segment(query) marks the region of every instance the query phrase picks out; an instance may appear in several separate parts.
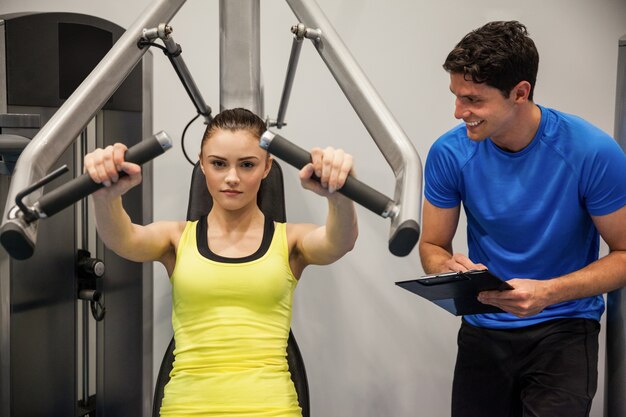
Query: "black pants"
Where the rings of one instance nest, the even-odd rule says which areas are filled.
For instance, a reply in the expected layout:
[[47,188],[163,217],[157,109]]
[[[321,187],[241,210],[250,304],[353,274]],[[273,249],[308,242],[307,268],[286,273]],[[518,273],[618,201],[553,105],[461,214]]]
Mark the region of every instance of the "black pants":
[[557,319],[525,328],[508,330],[493,330],[474,327],[463,321],[458,338],[458,354],[454,377],[452,397],[452,417],[562,417],[588,416],[597,385],[598,339],[600,326],[597,321],[585,319]]

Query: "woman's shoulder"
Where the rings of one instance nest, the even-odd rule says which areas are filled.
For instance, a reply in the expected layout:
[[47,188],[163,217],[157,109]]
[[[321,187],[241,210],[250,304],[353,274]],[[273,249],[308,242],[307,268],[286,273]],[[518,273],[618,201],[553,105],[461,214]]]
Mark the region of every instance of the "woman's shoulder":
[[284,223],[286,231],[288,238],[293,237],[297,237],[305,234],[313,230],[319,226],[315,224],[303,223]]
[[177,243],[188,224],[192,223],[187,221],[182,221],[160,220],[161,221],[156,221],[150,224],[150,227],[158,233],[162,234],[162,236],[168,236],[174,245]]
[[170,220],[159,220],[152,223],[155,227],[162,229],[181,231],[182,232],[187,225],[193,223],[192,221]]
[[180,241],[185,229],[191,222],[185,221],[157,221],[152,224],[156,233],[162,236],[166,236],[169,241],[168,244],[168,248],[161,256],[159,260],[166,268],[170,277],[176,263],[176,259]]
[[313,230],[319,227],[318,225],[305,223],[285,223],[286,234],[289,245],[290,251],[297,245],[299,245],[304,237]]

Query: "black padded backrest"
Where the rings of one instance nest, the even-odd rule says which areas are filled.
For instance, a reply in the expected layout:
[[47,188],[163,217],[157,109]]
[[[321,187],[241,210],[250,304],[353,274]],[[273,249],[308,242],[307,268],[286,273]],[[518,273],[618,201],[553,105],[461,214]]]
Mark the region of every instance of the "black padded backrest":
[[[264,214],[275,221],[286,222],[283,176],[281,167],[274,160],[272,167],[268,175],[262,182],[259,194],[258,204]],[[303,359],[293,333],[290,331],[287,347],[287,360],[292,379],[294,383],[303,417],[309,417],[310,411],[308,383]],[[212,206],[212,199],[208,191],[205,177],[197,162],[193,170],[188,203],[187,220],[196,220],[209,213]],[[172,338],[163,358],[157,378],[153,404],[153,417],[158,417],[164,393],[164,388],[168,381],[173,367],[175,343],[174,338]]]

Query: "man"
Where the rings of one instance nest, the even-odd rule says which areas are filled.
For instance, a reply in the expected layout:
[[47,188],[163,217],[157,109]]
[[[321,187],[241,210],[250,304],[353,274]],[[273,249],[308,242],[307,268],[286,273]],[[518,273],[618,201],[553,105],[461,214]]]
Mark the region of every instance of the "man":
[[[425,170],[425,197],[420,255],[426,273],[487,268],[511,284],[514,290],[481,292],[478,301],[501,308],[504,313],[464,316],[460,330],[452,396],[452,416],[502,417],[507,416],[587,416],[596,390],[599,320],[605,308],[602,294],[626,285],[626,156],[612,138],[580,118],[534,104],[533,97],[539,58],[536,48],[521,22],[492,22],[466,35],[450,53],[443,66],[450,74],[450,89],[455,97],[455,117],[464,122],[438,139],[429,152]],[[468,256],[453,252],[452,242],[458,223],[461,202],[467,217]],[[598,260],[599,235],[608,243],[610,254]]]

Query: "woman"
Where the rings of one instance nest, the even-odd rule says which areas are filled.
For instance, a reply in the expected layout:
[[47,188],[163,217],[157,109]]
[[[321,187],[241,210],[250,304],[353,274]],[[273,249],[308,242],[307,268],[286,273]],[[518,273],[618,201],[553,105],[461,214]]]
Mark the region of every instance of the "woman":
[[[161,416],[206,415],[301,417],[301,412],[286,360],[286,348],[290,325],[293,290],[305,267],[310,264],[331,264],[352,249],[358,234],[354,203],[334,191],[342,187],[352,168],[352,156],[331,148],[311,150],[312,161],[299,172],[303,187],[328,198],[329,210],[325,225],[275,223],[265,217],[257,205],[257,195],[262,179],[268,175],[272,162],[270,155],[258,145],[259,136],[265,131],[265,122],[246,109],[224,110],[208,125],[201,144],[200,162],[213,203],[210,213],[198,222],[159,221],[144,226],[133,224],[122,206],[121,195],[141,182],[140,167],[122,160],[126,147],[118,143],[85,156],[85,166],[92,179],[106,186],[92,195],[97,226],[101,238],[108,247],[124,258],[137,262],[160,261],[167,269],[172,286],[173,311],[172,320],[176,345],[174,365],[161,408]],[[119,178],[118,171],[124,171],[128,176]],[[320,178],[319,182],[310,179],[314,173]]]

